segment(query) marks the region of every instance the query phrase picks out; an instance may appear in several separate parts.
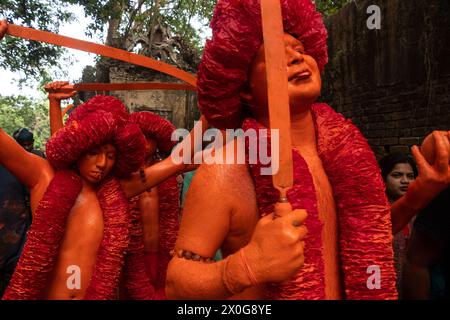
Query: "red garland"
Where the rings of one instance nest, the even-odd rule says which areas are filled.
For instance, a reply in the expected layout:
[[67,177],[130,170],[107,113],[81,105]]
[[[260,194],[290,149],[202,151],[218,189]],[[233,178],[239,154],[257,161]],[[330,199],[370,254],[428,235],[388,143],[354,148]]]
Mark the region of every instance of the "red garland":
[[[353,124],[326,104],[315,104],[312,109],[316,124],[319,155],[321,158],[334,192],[334,196],[338,206],[340,239],[339,241],[341,262],[347,299],[397,299],[395,268],[393,262],[393,254],[390,209],[385,192],[385,187],[377,161],[365,138]],[[367,271],[368,266],[379,266],[381,273],[381,289],[368,289],[367,280],[370,275]]]
[[125,259],[125,263],[122,280],[123,282],[121,287],[124,291],[122,297],[134,300],[151,300],[155,298],[155,291],[146,272],[144,253],[143,232],[142,216],[139,207],[139,195],[130,199],[131,215],[130,237],[130,241]]
[[84,296],[85,300],[113,299],[117,299],[117,290],[120,274],[124,261],[124,253],[128,246],[130,222],[128,201],[122,189],[118,180],[114,178],[110,178],[102,184],[97,194],[104,219],[104,232],[103,237],[89,285]]
[[[310,300],[325,299],[324,282],[324,265],[322,257],[322,230],[323,226],[318,216],[317,201],[313,180],[305,161],[294,149],[293,154],[294,176],[294,184],[287,194],[289,201],[294,209],[305,209],[308,213],[308,217],[305,224],[308,229],[308,234],[305,240],[304,254],[305,258],[304,265],[294,279],[282,285],[269,285],[266,298],[269,299],[293,299]],[[274,211],[274,205],[277,201],[279,197],[279,193],[273,186],[271,176],[267,175],[260,175],[261,164],[251,164],[250,167],[255,183],[255,192],[257,196],[259,211],[262,217]],[[243,126],[243,130],[264,128],[254,120],[249,118],[244,121]],[[270,138],[268,141],[268,154],[270,154]],[[248,141],[247,148],[249,142],[259,147],[259,143]]]
[[158,185],[159,203],[159,242],[155,268],[157,277],[153,288],[145,271],[146,267],[145,263],[149,263],[149,261],[144,259],[143,233],[141,215],[138,201],[139,197],[135,197],[130,201],[131,205],[132,218],[131,241],[126,258],[123,281],[124,297],[127,299],[151,299],[158,300],[165,299],[165,284],[168,264],[171,258],[170,252],[174,249],[179,229],[179,189],[176,177],[172,177]]
[[[57,171],[37,209],[33,223],[29,231],[24,249],[9,286],[6,291],[3,299],[23,299],[28,300],[43,299],[42,293],[49,275],[53,268],[59,250],[59,246],[65,231],[65,226],[68,214],[73,206],[82,186],[80,177],[70,171]],[[104,218],[104,234],[92,276],[84,298],[88,300],[115,299],[119,276],[123,263],[123,255],[129,241],[129,231],[128,202],[118,181],[111,177],[109,180],[102,184],[97,194]]]
[[[366,140],[355,126],[325,104],[316,104],[311,107],[316,126],[319,155],[332,186],[337,208],[339,227],[339,244],[341,268],[343,273],[345,299],[397,299],[393,258],[390,213],[379,169],[375,158]],[[303,208],[308,211],[308,217],[305,223],[309,231],[305,244],[305,265],[293,279],[282,286],[271,286],[267,297],[273,299],[325,299],[324,270],[322,255],[322,224],[318,218],[314,184],[306,163],[299,153],[293,150],[294,172],[294,186],[288,193],[288,198],[294,209]],[[279,196],[278,191],[273,188],[271,176],[260,176],[261,164],[250,166],[254,178],[259,210],[262,215],[273,212],[273,207]],[[372,265],[379,265],[381,272],[381,288],[370,290],[367,285],[367,268]],[[244,130],[252,128],[256,129],[261,127],[253,118],[245,119],[243,126]]]
[[162,290],[165,286],[168,263],[169,263],[171,258],[170,252],[174,250],[179,228],[179,215],[180,211],[179,200],[179,189],[176,177],[172,177],[167,180],[158,186],[159,202],[159,226],[160,237],[158,255],[158,261],[157,280],[155,285],[157,289]]
[[81,178],[71,171],[57,171],[54,176],[37,208],[33,218],[33,222],[27,234],[27,240],[14,273],[7,289],[3,297],[4,300],[19,300],[17,299],[30,300],[43,299],[43,289],[46,285],[48,277],[54,266],[59,249],[59,246],[65,232],[65,226],[68,214],[73,206],[82,186]]

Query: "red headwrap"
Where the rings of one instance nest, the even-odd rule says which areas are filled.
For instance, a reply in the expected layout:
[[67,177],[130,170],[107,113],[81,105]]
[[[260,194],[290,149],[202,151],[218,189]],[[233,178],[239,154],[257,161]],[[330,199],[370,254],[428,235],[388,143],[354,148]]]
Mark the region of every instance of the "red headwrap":
[[66,126],[57,131],[53,137],[47,142],[46,151],[48,159],[52,166],[58,169],[65,169],[69,168],[85,153],[92,148],[108,142],[112,143],[117,148],[117,158],[114,169],[114,176],[119,177],[125,177],[137,170],[143,162],[145,157],[144,138],[138,126],[127,122],[129,119],[129,115],[125,107],[119,99],[111,96],[98,95],[76,108],[67,121]]
[[138,125],[144,135],[148,138],[154,139],[157,143],[158,149],[164,152],[169,152],[177,142],[171,140],[172,133],[176,129],[174,125],[167,120],[154,113],[147,111],[143,111],[141,112],[135,112],[131,114],[130,118],[130,122]]
[[112,176],[103,181],[98,188],[97,194],[104,217],[104,233],[93,272],[85,295],[85,299],[111,299],[115,297],[124,254],[129,242],[130,219],[128,201],[116,177],[128,175],[137,170],[144,160],[145,153],[144,146],[145,142],[144,137],[136,125],[127,123],[128,114],[124,105],[117,98],[105,96],[96,96],[73,112],[68,121],[66,126],[59,130],[47,143],[47,155],[50,163],[58,170],[48,187],[36,210],[23,252],[9,286],[3,299],[43,299],[47,278],[54,267],[68,216],[82,187],[82,181],[72,168],[76,161],[89,150],[104,143],[112,143],[119,151]]
[[[167,267],[171,257],[170,252],[174,249],[179,227],[179,190],[176,177],[172,177],[158,185],[159,203],[159,240],[156,266],[151,266],[156,269],[157,278],[155,284],[155,289],[159,292],[164,292]],[[177,142],[171,140],[172,132],[176,129],[174,125],[167,120],[151,112],[144,111],[132,113],[130,117],[130,122],[137,124],[146,137],[154,139],[157,143],[158,149],[164,152],[170,151]],[[138,197],[131,199],[132,211],[135,218],[133,221],[138,221],[136,212],[140,213],[138,203]],[[163,297],[155,295],[154,299],[160,299]]]
[[[242,121],[241,99],[239,94],[247,80],[247,74],[251,64],[263,42],[261,25],[260,0],[219,0],[216,6],[213,18],[211,22],[212,33],[212,40],[207,41],[198,73],[198,93],[199,107],[202,113],[212,125],[221,128],[234,128],[240,125]],[[328,60],[326,40],[327,32],[324,26],[321,15],[315,10],[315,6],[311,0],[281,0],[284,27],[285,31],[297,38],[303,43],[307,54],[313,56],[322,71]]]

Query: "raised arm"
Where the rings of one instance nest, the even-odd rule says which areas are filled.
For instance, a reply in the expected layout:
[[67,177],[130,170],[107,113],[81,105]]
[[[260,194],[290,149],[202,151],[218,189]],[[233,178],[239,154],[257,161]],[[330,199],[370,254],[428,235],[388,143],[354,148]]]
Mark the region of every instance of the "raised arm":
[[0,20],[0,41],[1,41],[6,33],[7,29],[7,21],[5,20]]
[[[274,221],[271,214],[259,220],[256,226],[252,224],[248,234],[253,234],[246,242],[236,246],[233,254],[218,262],[208,262],[174,256],[169,265],[166,286],[166,294],[169,299],[224,299],[240,293],[248,288],[271,281],[276,282],[286,280],[295,274],[303,263],[303,245],[301,241],[306,233],[305,227],[292,227],[293,220],[304,221],[306,212],[298,210]],[[253,189],[250,177],[240,177],[237,183],[230,165],[202,165],[195,174],[187,196],[175,251],[177,255],[181,250],[189,251],[205,258],[212,258],[219,248],[232,243],[237,221],[232,225],[236,215],[245,216],[237,222],[246,224],[253,218],[257,222],[256,200],[252,190],[246,190],[245,184]],[[246,271],[248,265],[258,282],[251,279]]]
[[200,164],[193,164],[194,155],[201,152],[201,143],[198,145],[195,144],[195,135],[202,135],[209,127],[208,122],[202,116],[200,120],[186,138],[175,147],[179,151],[173,152],[182,157],[184,152],[189,152],[190,158],[191,159],[190,163],[179,163],[175,161],[172,155],[161,161],[153,165],[146,168],[144,172],[144,176],[138,172],[132,174],[130,178],[122,180],[122,187],[126,195],[130,198],[158,185],[172,176],[184,173],[196,169]]
[[76,91],[68,91],[63,89],[63,87],[69,85],[69,82],[61,81],[56,81],[46,85],[45,90],[50,94],[48,94],[50,110],[49,111],[51,136],[57,131],[64,126],[63,119],[63,115],[61,109],[61,100],[67,99],[73,97],[76,93]]
[[4,166],[9,171],[20,181],[30,189],[31,201],[31,208],[33,213],[37,206],[53,176],[53,170],[48,161],[32,153],[28,152],[24,149],[13,139],[0,128],[0,164]]
[[[449,132],[440,132],[436,131],[431,134],[434,139],[435,153],[431,156],[427,150],[424,156],[417,146],[413,146],[412,151],[418,167],[419,175],[410,185],[406,194],[391,205],[392,232],[395,234],[401,230],[417,214],[441,192],[450,185],[449,147],[448,136]],[[430,160],[431,164],[427,161],[426,157]]]
[[171,177],[188,171],[192,171],[196,167],[189,165],[179,164],[175,164],[170,157],[148,167],[144,171],[144,178],[140,172],[133,173],[129,178],[121,180],[121,184],[124,191],[128,198],[130,198],[140,194],[145,191],[150,189],[156,186]]
[[18,179],[30,189],[34,187],[38,182],[40,178],[42,169],[47,166],[47,161],[44,159],[32,153],[28,152],[3,130],[0,127],[0,163]]

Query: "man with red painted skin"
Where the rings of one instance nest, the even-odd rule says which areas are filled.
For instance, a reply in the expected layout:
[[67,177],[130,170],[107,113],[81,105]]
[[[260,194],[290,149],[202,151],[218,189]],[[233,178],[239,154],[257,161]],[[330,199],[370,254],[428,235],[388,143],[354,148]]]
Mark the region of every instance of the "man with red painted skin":
[[[138,196],[130,199],[131,211],[131,229],[129,251],[125,259],[125,274],[133,274],[135,270],[145,266],[146,273],[156,291],[154,299],[161,299],[165,297],[164,288],[167,265],[170,258],[170,252],[174,246],[178,229],[179,204],[178,197],[179,193],[175,177],[171,177],[157,187],[147,190]],[[130,122],[138,125],[145,137],[145,161],[140,170],[155,164],[157,160],[157,151],[169,153],[176,143],[170,139],[175,128],[169,121],[151,112],[135,112],[130,115]],[[52,134],[63,127],[61,109],[61,100],[67,99],[75,95],[76,91],[68,92],[61,89],[70,83],[64,81],[56,81],[46,85],[45,89],[49,92],[50,110],[50,121]],[[132,292],[127,288],[125,280],[121,287],[121,297],[126,298],[133,298]],[[157,192],[161,187],[161,193]],[[144,257],[139,257],[140,253]]]
[[[177,180],[175,175],[157,186],[141,194],[138,199],[132,199],[132,213],[138,219],[142,220],[142,227],[143,245],[145,261],[145,269],[158,295],[156,299],[165,298],[165,282],[168,262],[170,261],[170,253],[174,248],[179,226],[179,190]],[[176,143],[170,139],[175,129],[174,125],[167,120],[154,113],[146,111],[131,113],[130,122],[137,124],[143,133],[146,139],[146,153],[145,166],[149,166],[153,165],[159,161],[157,152],[164,153],[169,153]]]
[[[71,114],[67,125],[58,131],[47,144],[49,162],[24,150],[0,129],[0,163],[10,170],[17,178],[30,188],[33,222],[23,254],[4,298],[9,299],[33,299],[37,298],[54,299],[114,299],[123,254],[128,244],[127,199],[150,188],[181,169],[168,159],[144,170],[144,181],[138,173],[129,175],[138,168],[143,160],[144,139],[138,127],[126,124],[127,110],[114,98],[97,96]],[[67,285],[68,276],[67,269],[74,265],[81,273],[79,284],[73,287]],[[108,259],[109,252],[118,259]],[[114,179],[112,173],[122,180]],[[30,168],[23,172],[22,167]],[[99,267],[104,272],[98,273]]]
[[[51,117],[55,125],[51,127],[54,135],[47,144],[48,161],[27,153],[0,129],[0,162],[31,190],[31,206],[34,220],[22,257],[4,298],[9,299],[110,299],[116,297],[116,290],[124,253],[128,245],[128,208],[126,198],[135,196],[185,169],[185,164],[176,165],[168,158],[138,173],[133,173],[144,159],[144,137],[137,126],[128,123],[128,114],[122,103],[113,97],[97,96],[73,111],[63,128],[60,109],[50,108],[58,114]],[[75,270],[81,278],[72,286],[68,285],[67,270]],[[7,29],[7,21],[0,21],[0,41]],[[57,105],[64,96],[52,95],[50,104]],[[147,285],[145,298],[151,298],[151,286]],[[25,173],[23,167],[30,168]]]
[[[291,134],[293,146],[294,186],[288,192],[287,197],[294,210],[290,213],[274,220],[272,213],[280,194],[273,188],[271,176],[261,175],[262,164],[203,164],[197,171],[187,195],[175,253],[168,270],[167,298],[197,299],[249,298],[292,299],[396,299],[396,295],[389,208],[376,160],[366,141],[357,128],[325,104],[314,103],[321,91],[320,71],[327,61],[326,32],[321,18],[310,0],[281,0],[287,63],[289,101],[291,112]],[[213,32],[212,39],[207,42],[198,74],[199,107],[209,123],[221,129],[241,127],[245,130],[268,128],[267,87],[259,1],[249,0],[243,1],[219,0],[211,24]],[[210,260],[220,247],[226,259],[214,263]],[[375,270],[382,279],[381,285],[371,281],[371,270]],[[263,138],[264,132],[260,132],[257,140]]]

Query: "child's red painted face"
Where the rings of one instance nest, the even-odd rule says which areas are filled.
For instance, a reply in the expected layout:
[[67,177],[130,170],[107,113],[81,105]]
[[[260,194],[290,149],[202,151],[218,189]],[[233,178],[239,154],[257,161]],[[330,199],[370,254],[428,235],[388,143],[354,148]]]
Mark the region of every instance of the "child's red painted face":
[[111,144],[104,144],[104,145],[91,149],[78,160],[77,165],[78,170],[82,178],[88,182],[94,184],[98,183],[111,172],[116,160],[116,148]]

